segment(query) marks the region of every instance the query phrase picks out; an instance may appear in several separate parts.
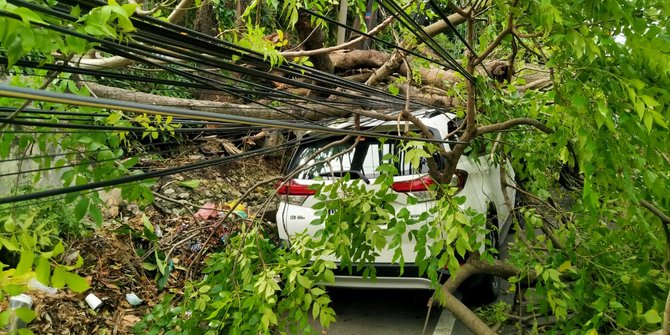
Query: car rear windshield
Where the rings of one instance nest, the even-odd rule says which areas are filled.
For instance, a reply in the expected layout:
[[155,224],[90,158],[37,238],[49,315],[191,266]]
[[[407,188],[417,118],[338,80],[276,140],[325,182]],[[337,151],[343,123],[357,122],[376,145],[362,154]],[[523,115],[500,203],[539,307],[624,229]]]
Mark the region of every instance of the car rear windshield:
[[[391,154],[399,158],[395,164],[399,175],[409,175],[419,173],[426,173],[428,169],[425,158],[416,169],[404,160],[404,152],[401,147],[400,142],[392,140],[381,141],[373,138],[366,138],[360,141],[353,149],[349,150],[356,141],[353,140],[332,146],[314,156],[315,153],[332,143],[341,140],[341,138],[329,138],[300,146],[289,168],[294,170],[300,167],[309,165],[310,167],[296,175],[298,179],[312,179],[318,176],[328,176],[340,172],[351,172],[352,178],[356,172],[369,179],[375,178],[380,175],[376,170],[379,165],[388,162],[382,159],[387,154]],[[338,156],[327,162],[315,163],[337,155]]]

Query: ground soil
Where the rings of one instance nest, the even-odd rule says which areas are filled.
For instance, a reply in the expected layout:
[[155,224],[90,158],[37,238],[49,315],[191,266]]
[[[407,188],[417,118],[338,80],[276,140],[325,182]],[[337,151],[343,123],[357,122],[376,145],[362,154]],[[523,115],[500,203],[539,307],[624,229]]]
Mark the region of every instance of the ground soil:
[[[224,222],[222,218],[235,200],[257,183],[279,175],[283,157],[275,156],[242,160],[229,164],[169,176],[159,179],[154,187],[155,196],[154,203],[143,208],[123,202],[116,191],[106,193],[105,222],[101,227],[80,237],[66,238],[68,249],[63,255],[82,255],[85,264],[76,271],[90,282],[91,289],[79,295],[67,289],[60,289],[56,295],[33,290],[28,292],[33,298],[37,317],[28,327],[37,334],[130,334],[133,326],[159,302],[166,293],[180,294],[185,281],[199,278],[199,271],[208,252],[221,249],[229,235],[238,227],[253,220],[262,221],[269,231],[276,230],[265,213],[273,207],[274,182],[256,187]],[[199,153],[194,155],[186,154],[168,159],[145,162],[144,168],[155,169],[183,164],[209,158]],[[156,268],[156,254],[171,263],[165,279]],[[86,304],[85,297],[92,292],[104,303],[94,311]],[[133,293],[143,300],[141,304],[133,306],[125,299],[128,293]],[[148,239],[147,226],[158,236],[155,242]],[[207,207],[201,216],[201,207]]]

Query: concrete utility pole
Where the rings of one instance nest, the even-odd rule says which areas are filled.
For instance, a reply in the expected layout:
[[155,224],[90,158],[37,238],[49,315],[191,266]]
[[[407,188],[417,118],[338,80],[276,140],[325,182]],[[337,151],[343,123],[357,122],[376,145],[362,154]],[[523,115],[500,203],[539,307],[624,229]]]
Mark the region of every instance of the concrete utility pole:
[[[347,21],[348,7],[348,1],[346,0],[340,0],[339,12],[338,17],[338,22],[343,25],[346,25]],[[346,32],[345,28],[341,26],[338,26],[337,35],[337,45],[343,44],[345,42]]]

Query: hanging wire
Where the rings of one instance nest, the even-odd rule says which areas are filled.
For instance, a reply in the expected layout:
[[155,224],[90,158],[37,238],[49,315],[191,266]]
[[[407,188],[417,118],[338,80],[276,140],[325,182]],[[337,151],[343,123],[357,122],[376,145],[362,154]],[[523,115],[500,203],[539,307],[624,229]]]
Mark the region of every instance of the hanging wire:
[[241,159],[264,155],[283,150],[298,144],[318,140],[318,138],[304,140],[300,139],[292,140],[276,146],[248,151],[238,154],[204,161],[196,162],[174,167],[151,171],[140,174],[126,176],[109,180],[94,182],[86,184],[34,192],[29,194],[16,195],[0,198],[0,205],[38,199],[60,195],[109,187],[150,179],[156,178],[219,165]]
[[[451,29],[454,34],[464,45],[475,58],[479,58],[477,54],[471,45],[470,45],[456,28],[453,23],[449,20],[446,14],[435,0],[429,0],[434,12],[444,21],[446,22],[447,26]],[[488,70],[482,62],[480,64],[482,68],[489,77],[492,77]]]
[[420,40],[424,42],[427,45],[435,52],[452,66],[454,70],[458,72],[462,75],[469,81],[474,82],[475,78],[462,67],[458,61],[457,61],[429,35],[424,31],[422,27],[418,24],[393,0],[377,0],[377,2],[394,16],[402,24]]
[[[197,44],[203,44],[203,40],[207,41],[205,50],[211,54],[212,46],[223,45],[228,48],[224,50],[224,54],[235,55],[239,57],[248,58],[257,64],[268,67],[267,63],[260,55],[249,50],[243,49],[238,46],[197,33],[179,26],[173,25],[162,21],[149,18],[136,18],[138,20],[138,28],[141,28],[140,23],[147,20],[151,21],[153,25],[149,25],[148,29],[138,29],[137,37],[143,34],[146,30],[155,29],[159,26],[166,26],[173,30],[163,31],[156,35],[157,37],[168,38],[170,42],[186,40],[192,40]],[[360,90],[374,91],[396,101],[396,105],[402,100],[392,95],[385,91],[374,88],[358,83],[346,80],[332,74],[323,73],[310,68],[304,68],[294,64],[286,65],[284,64],[272,69],[276,70],[287,71],[303,77],[308,77],[310,73],[316,73],[312,80],[324,80],[320,78],[329,78],[331,85],[333,80],[339,81],[334,84],[343,85],[354,85]],[[305,87],[304,83],[293,81],[289,81],[290,84]],[[49,10],[33,4],[33,9],[44,11]],[[61,18],[67,18],[71,19],[68,14],[63,13],[59,13]],[[164,43],[159,47],[163,48],[170,47],[172,43]],[[166,34],[171,32],[177,35],[170,37]],[[272,79],[281,81],[283,77],[276,77]],[[197,39],[190,37],[197,34]],[[17,0],[13,2],[22,3],[24,2]],[[78,4],[85,3],[84,2],[72,2]],[[255,55],[250,59],[248,55]],[[222,57],[215,57],[218,60]],[[310,89],[320,89],[313,87]],[[304,100],[304,96],[299,98]],[[149,39],[155,39],[154,36]],[[360,97],[355,98],[360,99]]]
[[92,107],[124,110],[129,112],[182,117],[210,121],[217,121],[254,126],[298,130],[307,130],[319,133],[342,135],[365,136],[378,138],[382,137],[390,139],[409,140],[438,143],[465,143],[458,141],[451,141],[429,138],[415,138],[368,131],[335,128],[326,126],[277,120],[270,120],[259,118],[219,113],[206,112],[173,107],[142,104],[132,102],[83,96],[4,85],[0,85],[0,96],[15,98],[30,99]]
[[310,10],[306,8],[301,9],[306,12],[315,17],[317,17],[332,24],[342,27],[352,32],[368,37],[368,38],[392,48],[397,49],[422,59],[437,65],[445,67],[450,68],[451,66],[434,59],[421,54],[411,50],[405,48],[399,45],[392,42],[387,41],[368,34],[364,32],[325,16]]

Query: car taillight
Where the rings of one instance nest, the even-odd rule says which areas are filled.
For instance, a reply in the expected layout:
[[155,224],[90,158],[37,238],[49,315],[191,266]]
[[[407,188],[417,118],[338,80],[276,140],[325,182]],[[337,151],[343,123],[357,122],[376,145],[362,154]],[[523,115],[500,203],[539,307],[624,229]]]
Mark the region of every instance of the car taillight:
[[305,201],[307,197],[316,193],[316,191],[309,188],[311,185],[296,183],[292,178],[291,180],[280,182],[276,185],[277,195],[286,196],[281,198],[286,200],[289,204],[300,205]]
[[402,193],[406,193],[412,196],[421,202],[426,201],[432,200],[433,197],[428,189],[434,183],[433,179],[429,176],[424,176],[424,177],[417,179],[405,181],[394,182],[391,187],[394,191]]
[[434,184],[434,182],[430,176],[424,176],[423,178],[405,181],[394,182],[392,185],[392,189],[397,192],[403,192],[401,193],[409,192],[426,191],[430,185]]
[[[397,192],[410,194],[420,201],[428,201],[433,199],[433,197],[429,191],[430,186],[435,183],[430,176],[425,176],[421,178],[405,181],[394,182],[392,185],[392,189]],[[462,170],[456,170],[450,181],[449,185],[452,187],[457,188],[457,193],[464,188],[468,175],[466,171]]]

